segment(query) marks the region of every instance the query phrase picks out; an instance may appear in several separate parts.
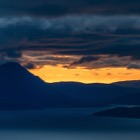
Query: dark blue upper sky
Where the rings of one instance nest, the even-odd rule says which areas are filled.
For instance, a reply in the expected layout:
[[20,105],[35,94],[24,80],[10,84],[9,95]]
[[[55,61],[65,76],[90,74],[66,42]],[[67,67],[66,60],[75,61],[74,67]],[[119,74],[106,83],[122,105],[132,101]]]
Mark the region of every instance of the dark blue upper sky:
[[85,14],[97,14],[106,15],[119,14],[117,15],[124,14],[122,15],[126,14],[128,15],[131,14],[139,14],[140,12],[140,1],[138,0],[32,0],[28,1],[18,0],[1,0],[0,3],[0,13],[2,16],[5,15],[20,15],[18,16],[25,15],[45,17],[62,16],[66,15]]

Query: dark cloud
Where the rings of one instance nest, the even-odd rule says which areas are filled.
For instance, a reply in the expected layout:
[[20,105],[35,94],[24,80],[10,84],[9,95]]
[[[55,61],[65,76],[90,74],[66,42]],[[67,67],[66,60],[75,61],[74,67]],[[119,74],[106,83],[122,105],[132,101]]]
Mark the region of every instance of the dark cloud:
[[127,66],[129,67],[126,68],[131,69],[140,69],[140,63],[133,63]]
[[85,63],[89,63],[90,62],[99,60],[101,58],[98,56],[85,56],[87,57],[83,57],[79,59],[79,60],[72,63],[71,66],[76,65],[80,65]]
[[80,14],[110,14],[108,15],[115,14],[140,14],[140,2],[137,0],[122,0],[106,0],[108,1],[102,0],[57,0],[29,0],[31,1],[15,0],[10,1],[8,0],[1,0],[0,3],[0,13],[2,16],[5,15],[21,15],[40,16],[56,16]]
[[25,67],[27,69],[35,69],[37,67],[32,63],[27,63],[22,65],[24,66],[22,67]]
[[14,51],[12,50],[7,50],[9,51],[5,51],[4,53],[7,57],[12,58],[21,58],[22,56],[21,52]]
[[[140,47],[139,43],[138,45],[131,45],[121,44],[115,45],[114,43],[110,44],[112,45],[99,47],[97,46],[93,46],[89,49],[84,49],[86,50],[82,49],[80,51],[80,49],[61,51],[58,53],[65,55],[63,54],[68,55],[108,55],[113,56],[113,55],[121,57],[130,56],[134,58],[136,57],[138,59],[139,57]],[[105,43],[104,45],[106,45]]]
[[91,63],[86,63],[83,65],[81,66],[84,66],[89,69],[106,68],[111,67],[115,68],[113,67],[117,68],[122,67],[127,67],[131,62],[129,57],[121,57],[123,58],[112,56],[112,57],[105,55],[107,56],[100,56],[100,59],[96,61],[92,61]]

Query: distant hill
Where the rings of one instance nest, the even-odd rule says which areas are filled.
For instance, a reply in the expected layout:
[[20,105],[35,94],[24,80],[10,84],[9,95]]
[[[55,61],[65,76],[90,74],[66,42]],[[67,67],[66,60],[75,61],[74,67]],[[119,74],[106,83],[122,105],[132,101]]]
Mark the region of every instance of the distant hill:
[[117,97],[109,101],[108,102],[113,105],[140,105],[140,92],[136,93],[135,92],[131,93],[128,93],[124,95],[124,94],[122,94],[123,96],[120,97],[122,98],[118,97]]
[[[85,84],[73,82],[62,82],[58,83],[55,83],[51,84],[51,86],[58,90],[62,92],[67,96],[76,100],[77,100],[77,103],[81,106],[80,102],[85,106],[103,106],[112,104],[116,103],[115,104],[119,103],[119,99],[125,99],[128,95],[130,96],[134,94],[138,95],[140,95],[136,93],[140,93],[140,89],[129,88],[125,87],[118,86],[111,84]],[[140,101],[139,97],[138,100]]]
[[93,116],[109,117],[113,117],[128,118],[136,118],[140,119],[140,107],[129,107],[131,108],[125,107],[118,107],[111,109],[102,111],[100,112],[94,113]]
[[115,85],[126,87],[139,88],[140,88],[140,80],[134,80],[130,81],[124,81],[112,83]]

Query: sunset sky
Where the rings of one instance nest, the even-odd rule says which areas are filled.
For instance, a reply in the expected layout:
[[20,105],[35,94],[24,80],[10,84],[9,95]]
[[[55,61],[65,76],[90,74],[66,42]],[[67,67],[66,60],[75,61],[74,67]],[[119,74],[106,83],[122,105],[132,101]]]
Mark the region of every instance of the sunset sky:
[[129,80],[140,80],[140,1],[136,0],[62,0],[31,0],[27,1],[19,0],[1,0],[0,3],[0,64],[1,64],[13,61],[19,63],[30,71],[47,82],[72,81],[87,83],[99,82],[106,83]]

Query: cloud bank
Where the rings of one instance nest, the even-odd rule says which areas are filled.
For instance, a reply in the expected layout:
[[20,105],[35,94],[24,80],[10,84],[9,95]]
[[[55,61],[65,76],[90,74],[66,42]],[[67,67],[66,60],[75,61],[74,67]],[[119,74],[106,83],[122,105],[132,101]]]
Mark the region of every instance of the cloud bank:
[[140,2],[137,0],[129,0],[125,1],[119,0],[110,0],[106,1],[102,0],[69,0],[65,1],[61,0],[29,0],[31,1],[15,0],[11,1],[7,0],[1,0],[0,3],[0,64],[11,61],[15,61],[20,63],[29,69],[31,69],[45,65],[56,65],[61,64],[65,67],[70,68],[74,68],[80,66],[85,67],[90,69],[94,68],[115,67],[125,67],[129,69],[133,68],[135,69],[139,69],[140,57],[139,53],[140,51]]

